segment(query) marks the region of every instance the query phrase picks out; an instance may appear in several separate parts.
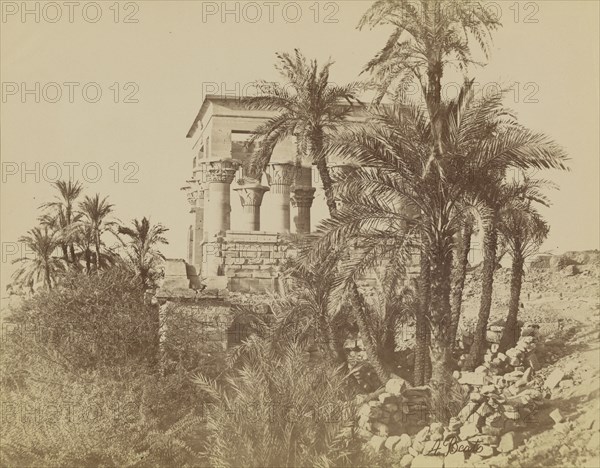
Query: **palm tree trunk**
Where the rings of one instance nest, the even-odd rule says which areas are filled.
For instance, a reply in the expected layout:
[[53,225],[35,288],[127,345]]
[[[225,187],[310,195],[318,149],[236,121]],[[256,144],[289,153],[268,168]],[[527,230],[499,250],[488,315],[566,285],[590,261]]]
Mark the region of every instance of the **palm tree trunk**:
[[414,385],[418,386],[423,385],[427,382],[431,374],[431,365],[429,351],[430,337],[430,333],[427,316],[428,317],[430,294],[430,266],[428,257],[424,248],[422,248],[420,258],[420,275],[418,287],[419,295],[419,308],[416,315],[414,376]]
[[329,211],[331,217],[334,217],[337,213],[337,207],[333,187],[333,182],[326,164],[326,160],[319,160],[316,165],[322,182],[326,201]]
[[74,245],[72,242],[69,246],[71,259],[71,262],[75,264],[77,261],[75,252]]
[[90,247],[86,247],[85,252],[86,272],[86,274],[90,275],[91,271],[91,252],[89,248]]
[[434,251],[432,251],[430,280],[431,284],[430,301],[431,340],[432,358],[432,379],[441,382],[444,374],[443,369],[448,369],[450,362],[450,344],[449,337],[450,315],[451,308],[450,302],[452,251],[450,247],[445,244],[444,238],[440,236],[441,241]]
[[95,261],[96,265],[96,271],[99,275],[100,269],[100,242],[99,233],[97,232],[95,236],[95,249],[96,257]]
[[328,168],[326,159],[322,155],[324,137],[322,131],[315,130],[308,136],[307,140],[310,146],[309,151],[312,161],[316,162],[316,166],[319,173],[320,178],[322,182],[326,201],[329,211],[331,217],[334,217],[337,212],[337,208],[333,186],[333,182]]
[[473,231],[473,227],[472,223],[467,221],[458,239],[456,253],[453,270],[454,277],[452,287],[451,320],[451,326],[449,339],[452,346],[456,345],[455,344],[460,317],[462,305],[462,300],[471,243],[471,239]]
[[46,264],[45,267],[45,281],[47,286],[49,290],[52,290],[51,278],[49,265]]
[[504,352],[516,344],[518,337],[518,323],[517,321],[519,308],[522,283],[524,259],[520,252],[514,252],[511,276],[511,290],[508,313],[500,345],[500,351]]
[[436,420],[443,423],[447,423],[449,416],[447,408],[449,386],[451,382],[451,343],[449,339],[449,333],[451,309],[450,300],[452,256],[451,241],[451,236],[444,236],[441,231],[437,237],[439,240],[438,244],[431,253],[431,292],[430,296],[431,342],[430,348],[431,356],[431,378],[430,382],[433,407],[433,415]]
[[371,332],[369,324],[367,308],[355,282],[350,289],[352,306],[359,330],[369,362],[382,383],[386,383],[390,375],[378,353],[378,348],[375,338]]
[[490,223],[484,230],[484,257],[482,273],[482,287],[478,320],[474,336],[474,340],[465,363],[466,368],[472,370],[480,364],[482,360],[486,345],[486,338],[488,322],[491,309],[494,274],[496,267],[496,260],[498,233],[497,230],[497,212],[494,214]]
[[61,244],[62,253],[63,255],[63,259],[66,261],[64,262],[69,262],[68,250],[67,249],[67,244]]
[[396,319],[393,308],[386,305],[383,335],[379,354],[386,368],[394,372],[397,370],[397,366],[395,357],[396,341]]

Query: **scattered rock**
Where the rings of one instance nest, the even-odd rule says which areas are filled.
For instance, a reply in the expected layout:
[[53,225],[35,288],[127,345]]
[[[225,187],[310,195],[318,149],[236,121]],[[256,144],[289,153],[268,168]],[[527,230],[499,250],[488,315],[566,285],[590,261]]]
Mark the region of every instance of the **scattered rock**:
[[592,436],[588,442],[586,446],[587,449],[597,454],[600,448],[600,432],[596,431],[595,431]]
[[559,452],[563,457],[565,457],[569,454],[570,450],[566,445],[564,445],[560,447]]
[[414,458],[412,455],[408,454],[407,454],[403,456],[400,461],[400,467],[403,468],[410,468]]
[[384,444],[386,449],[391,450],[389,451],[393,450],[400,440],[400,436],[391,436],[386,439],[385,444]]
[[455,452],[457,453],[448,454],[444,459],[444,468],[462,468],[465,464],[465,456],[464,452]]
[[386,439],[387,438],[383,437],[375,435],[369,440],[368,444],[369,448],[375,452],[377,452],[381,451],[384,446]]
[[403,434],[399,437],[399,441],[395,444],[394,449],[395,452],[399,452],[405,454],[407,453],[412,444],[412,440],[407,434]]
[[560,381],[559,386],[561,388],[570,388],[574,386],[574,384],[573,380],[569,379],[564,380]]
[[561,380],[562,380],[564,376],[564,372],[560,369],[556,369],[546,378],[544,386],[551,390],[556,387]]
[[462,440],[465,440],[476,435],[480,434],[480,432],[476,424],[472,422],[467,422],[461,427],[459,435]]
[[508,453],[516,448],[515,439],[515,435],[513,431],[505,433],[501,436],[500,441],[498,446],[498,450],[503,453]]
[[401,394],[404,389],[408,387],[407,382],[400,378],[389,379],[386,384],[385,391],[390,394],[397,396]]
[[415,435],[414,439],[419,442],[424,442],[429,434],[430,430],[429,426],[427,426],[425,427]]
[[458,380],[459,384],[465,384],[469,385],[478,386],[484,385],[485,381],[485,374],[481,373],[469,372],[461,372],[461,378]]
[[553,410],[549,415],[556,424],[563,423],[565,420],[561,413],[559,409],[558,408],[554,410]]
[[573,276],[574,276],[580,273],[580,272],[579,268],[575,265],[568,265],[565,267],[560,271],[562,275],[566,277]]

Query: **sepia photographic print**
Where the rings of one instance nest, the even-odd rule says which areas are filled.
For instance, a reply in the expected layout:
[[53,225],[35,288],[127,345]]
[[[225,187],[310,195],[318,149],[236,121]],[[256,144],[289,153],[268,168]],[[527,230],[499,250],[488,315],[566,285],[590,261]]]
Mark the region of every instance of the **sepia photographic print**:
[[0,0],[1,161],[0,468],[354,468],[527,468],[600,467],[600,0],[308,0],[286,1],[118,0],[74,1]]

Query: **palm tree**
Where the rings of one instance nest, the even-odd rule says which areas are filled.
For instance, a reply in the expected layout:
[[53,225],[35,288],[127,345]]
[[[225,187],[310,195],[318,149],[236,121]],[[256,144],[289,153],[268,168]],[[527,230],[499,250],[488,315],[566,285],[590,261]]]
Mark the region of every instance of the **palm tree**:
[[[500,95],[475,100],[472,83],[467,83],[457,99],[445,104],[443,132],[444,156],[438,163],[440,171],[423,171],[428,163],[432,145],[431,126],[426,109],[417,105],[386,106],[373,113],[369,123],[357,129],[350,129],[335,137],[326,149],[363,167],[347,178],[339,189],[344,206],[334,218],[324,221],[319,229],[320,237],[311,252],[306,252],[307,258],[316,258],[332,248],[351,240],[363,245],[378,245],[381,250],[413,247],[421,238],[425,240],[424,256],[429,266],[429,307],[426,315],[431,333],[432,374],[439,377],[445,373],[449,363],[450,294],[453,239],[465,214],[477,209],[484,220],[489,224],[489,214],[479,199],[471,195],[474,186],[486,186],[482,179],[491,173],[501,172],[511,165],[522,167],[563,167],[564,154],[554,143],[543,135],[532,132],[519,125],[515,118],[502,107]],[[349,285],[369,262],[366,255],[363,260],[355,260],[354,266],[346,269],[343,284]]]
[[157,275],[157,267],[160,261],[164,260],[164,256],[157,248],[158,245],[169,244],[164,235],[169,229],[159,223],[154,225],[151,224],[149,219],[145,217],[140,221],[135,218],[132,222],[133,227],[119,226],[118,233],[126,236],[130,239],[128,243],[122,242],[128,249],[127,255],[136,272],[140,279],[142,289],[145,290],[153,286]]
[[499,228],[500,233],[508,247],[512,258],[511,289],[508,312],[500,345],[501,352],[515,345],[517,338],[517,323],[523,274],[523,267],[526,259],[537,252],[541,245],[547,237],[549,232],[549,226],[533,206],[534,200],[548,207],[548,202],[539,189],[548,183],[544,181],[526,178],[520,183],[521,195],[503,208]]
[[476,63],[472,58],[470,43],[475,40],[487,59],[489,55],[492,34],[500,25],[498,19],[480,4],[466,0],[377,0],[365,13],[359,24],[359,28],[393,25],[394,30],[383,48],[365,67],[365,71],[371,73],[380,92],[375,101],[379,103],[385,94],[394,86],[394,96],[403,98],[408,85],[416,81],[423,91],[432,126],[432,133],[435,143],[432,148],[435,156],[440,157],[443,150],[441,139],[441,126],[444,116],[439,112],[442,101],[442,79],[445,66],[449,64],[463,70]]
[[[69,180],[68,182],[62,181],[58,181],[54,183],[54,187],[59,193],[52,202],[45,203],[40,207],[45,210],[49,210],[51,214],[45,214],[40,220],[43,224],[51,226],[62,231],[64,239],[62,248],[65,260],[74,263],[76,262],[74,246],[74,240],[72,234],[72,226],[79,221],[81,217],[81,213],[76,212],[74,207],[77,199],[81,194],[83,187],[80,183]],[[70,256],[67,254],[67,246]]]
[[95,263],[96,271],[99,273],[101,266],[101,235],[108,230],[115,223],[107,221],[107,217],[112,213],[114,205],[107,202],[107,197],[100,199],[99,193],[93,197],[86,196],[80,204],[80,209],[86,222],[89,226],[89,231],[95,251]]
[[329,61],[319,70],[316,60],[308,61],[297,48],[294,54],[277,53],[279,63],[275,66],[286,81],[284,85],[259,82],[259,87],[267,93],[263,96],[254,97],[247,99],[247,105],[254,109],[277,111],[277,115],[258,127],[255,133],[255,137],[250,140],[251,144],[260,139],[260,144],[252,157],[252,174],[261,174],[269,163],[274,147],[285,138],[294,136],[298,138],[298,154],[307,156],[311,163],[316,165],[322,182],[328,207],[331,215],[337,211],[333,190],[333,182],[327,166],[327,160],[322,150],[326,137],[341,125],[349,114],[353,103],[357,102],[356,95],[359,86],[354,83],[344,86],[338,86],[329,82],[329,71],[334,62]]
[[43,230],[37,227],[30,230],[27,235],[19,238],[19,241],[26,249],[34,254],[34,258],[23,257],[12,262],[23,264],[13,275],[16,283],[20,284],[31,285],[41,281],[50,291],[56,282],[59,275],[66,271],[65,263],[63,259],[54,256],[54,252],[61,246],[61,242],[60,235],[56,232],[52,232],[47,226]]
[[451,320],[450,341],[453,345],[456,339],[462,306],[463,289],[465,284],[467,269],[469,262],[469,256],[471,249],[471,241],[475,231],[475,221],[471,216],[467,215],[463,221],[463,226],[458,230],[453,259],[452,277]]
[[[451,64],[465,71],[473,62],[469,43],[475,40],[488,58],[492,32],[500,26],[499,21],[479,4],[462,0],[377,0],[365,14],[359,24],[359,28],[393,25],[394,29],[383,49],[367,64],[364,71],[371,73],[378,93],[374,101],[377,105],[392,88],[392,102],[404,102],[409,85],[416,82],[422,90],[431,124],[431,141],[429,161],[424,165],[426,170],[441,157],[444,149],[442,142],[442,79],[445,65]],[[425,235],[421,242],[419,291],[420,311],[417,315],[415,378],[417,383],[423,383],[430,371],[430,365],[427,361],[427,349],[430,340],[428,327],[425,321],[428,313],[431,287],[429,283],[432,277],[431,266],[427,257],[427,239]],[[437,183],[432,180],[432,187]]]
[[45,213],[38,218],[40,225],[51,230],[57,234],[59,239],[63,259],[66,263],[70,261],[68,249],[68,244],[65,240],[63,234],[63,230],[66,226],[66,220],[65,222],[64,212],[60,209],[55,214]]
[[536,135],[524,129],[523,135],[513,134],[510,138],[516,142],[524,137],[531,139],[531,144],[527,153],[520,151],[512,151],[508,159],[492,168],[488,167],[480,171],[481,176],[479,181],[473,187],[489,210],[489,221],[483,225],[483,250],[482,283],[479,312],[473,342],[464,365],[465,369],[473,369],[482,362],[485,350],[487,329],[492,302],[494,274],[498,265],[498,233],[501,220],[501,213],[503,208],[513,202],[515,198],[522,198],[527,187],[513,183],[507,184],[503,181],[508,168],[513,167],[527,169],[526,159],[539,158],[538,169],[551,168],[568,170],[563,163],[566,159],[563,150],[550,140],[540,133]]

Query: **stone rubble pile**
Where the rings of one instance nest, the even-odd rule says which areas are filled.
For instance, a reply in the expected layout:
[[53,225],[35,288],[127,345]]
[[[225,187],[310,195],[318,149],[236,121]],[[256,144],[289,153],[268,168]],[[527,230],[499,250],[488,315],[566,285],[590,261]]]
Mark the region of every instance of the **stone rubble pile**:
[[[504,329],[503,325],[492,325],[488,328],[486,336],[487,344],[487,349],[482,366],[496,374],[502,374],[516,370],[523,371],[530,366],[535,372],[542,368],[537,354],[544,351],[544,345],[539,334],[539,326],[533,324],[529,324],[522,327],[521,335],[516,345],[504,353],[499,352],[500,342]],[[462,367],[466,359],[470,341],[469,337],[463,337],[459,342],[460,355],[458,361],[459,367]]]
[[368,396],[363,400],[358,412],[358,420],[359,434],[363,439],[372,441],[371,445],[376,445],[381,438],[385,439],[392,435],[398,435],[411,426],[417,427],[422,426],[427,415],[429,392],[429,387],[421,387],[411,388],[407,382],[399,378],[394,378],[389,380],[384,388]]
[[[499,352],[499,343],[503,330],[498,326],[492,326],[488,335],[489,346],[483,364],[473,372],[455,371],[453,375],[469,399],[456,416],[451,418],[447,427],[437,422],[424,427],[428,403],[426,387],[411,389],[403,379],[391,379],[383,390],[372,395],[359,410],[359,433],[366,441],[369,448],[375,452],[390,451],[399,459],[401,468],[439,467],[470,466],[498,454],[507,454],[516,449],[518,445],[514,430],[534,420],[534,415],[544,401],[544,392],[558,386],[565,373],[552,373],[542,385],[539,378],[533,380],[533,374],[541,368],[536,351],[543,347],[535,326],[524,327],[519,340],[515,346],[504,353]],[[556,420],[557,430],[568,430],[568,425],[557,410],[551,417]],[[421,428],[413,437],[408,435],[414,427]],[[421,416],[410,420],[416,411],[422,411]]]

